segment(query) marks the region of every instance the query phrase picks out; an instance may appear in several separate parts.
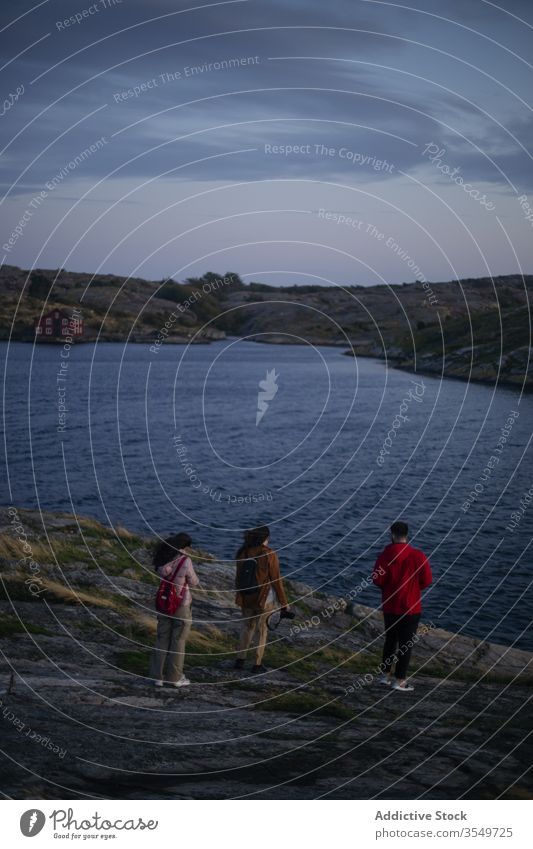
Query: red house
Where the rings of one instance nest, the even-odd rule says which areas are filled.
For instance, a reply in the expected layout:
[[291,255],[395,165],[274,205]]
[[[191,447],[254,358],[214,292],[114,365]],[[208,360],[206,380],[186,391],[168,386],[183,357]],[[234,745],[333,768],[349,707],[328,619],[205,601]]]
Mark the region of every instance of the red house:
[[80,311],[73,309],[71,315],[69,315],[61,309],[54,309],[48,313],[34,320],[35,335],[55,338],[70,337],[79,337],[83,335],[83,321]]

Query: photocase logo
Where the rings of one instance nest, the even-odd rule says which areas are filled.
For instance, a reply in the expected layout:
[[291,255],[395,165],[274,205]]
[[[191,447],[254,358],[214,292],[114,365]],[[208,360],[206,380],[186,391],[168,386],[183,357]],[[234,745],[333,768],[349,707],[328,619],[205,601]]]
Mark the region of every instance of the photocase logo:
[[46,820],[45,814],[41,811],[37,809],[31,809],[22,814],[20,821],[20,828],[23,835],[27,837],[32,837],[37,835],[44,827]]
[[277,380],[279,376],[274,369],[270,370],[267,370],[266,377],[264,380],[259,381],[259,388],[257,404],[256,423],[257,427],[268,409],[269,402],[273,400],[278,390]]

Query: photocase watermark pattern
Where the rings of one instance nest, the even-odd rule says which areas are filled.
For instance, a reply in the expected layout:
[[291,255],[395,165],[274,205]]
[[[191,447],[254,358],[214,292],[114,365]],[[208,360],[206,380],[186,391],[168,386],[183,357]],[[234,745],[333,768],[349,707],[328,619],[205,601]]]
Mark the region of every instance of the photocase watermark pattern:
[[406,395],[402,400],[399,411],[392,421],[391,427],[385,439],[377,457],[376,462],[378,466],[383,466],[386,461],[386,457],[390,455],[393,444],[393,436],[395,440],[398,432],[402,425],[410,419],[406,414],[409,409],[411,402],[421,404],[426,388],[423,381],[411,381],[415,388],[410,387]]
[[378,172],[394,173],[394,164],[390,163],[385,159],[380,159],[374,155],[359,152],[346,147],[337,148],[320,143],[282,144],[265,143],[263,152],[267,155],[286,157],[295,156],[312,156],[331,159],[336,158],[349,162],[354,166],[367,167]]
[[33,217],[37,210],[39,210],[50,194],[61,184],[68,174],[72,172],[94,154],[101,150],[108,142],[106,138],[102,136],[78,154],[63,167],[56,175],[46,182],[46,189],[43,189],[32,197],[20,219],[7,240],[2,246],[3,250],[9,253],[21,238],[24,235],[25,229]]
[[11,529],[16,539],[20,546],[23,556],[17,561],[17,565],[29,570],[31,574],[25,581],[25,585],[30,593],[36,597],[40,597],[44,591],[44,587],[41,576],[41,566],[34,558],[33,549],[29,540],[29,536],[20,517],[18,510],[11,506],[8,510]]
[[56,836],[74,837],[79,836],[75,832],[81,832],[85,838],[89,832],[93,836],[98,836],[99,831],[104,833],[100,837],[106,839],[117,836],[112,832],[133,831],[154,831],[158,828],[159,822],[152,819],[146,820],[141,816],[111,820],[101,814],[97,811],[89,816],[83,815],[76,815],[73,808],[66,809],[55,809],[49,816]]
[[491,201],[487,200],[486,194],[482,195],[480,191],[471,184],[466,182],[460,172],[461,170],[459,166],[451,167],[442,160],[447,154],[446,148],[442,148],[434,142],[429,142],[424,149],[422,155],[428,157],[428,159],[437,170],[445,176],[449,177],[450,181],[462,188],[464,192],[488,211],[495,211],[495,204]]
[[517,508],[511,513],[510,519],[505,528],[512,533],[519,527],[521,522],[533,499],[533,485],[525,492],[520,500]]
[[480,496],[485,490],[485,484],[490,480],[493,471],[499,463],[505,446],[510,436],[515,422],[519,416],[519,411],[511,410],[510,414],[504,425],[501,429],[493,452],[487,461],[485,466],[474,486],[463,502],[462,509],[463,513],[467,513],[471,506],[478,500]]
[[33,837],[40,833],[46,824],[46,817],[44,813],[37,809],[31,809],[22,814],[20,821],[20,829],[23,835],[27,837]]
[[230,276],[225,276],[213,281],[208,281],[202,284],[200,288],[196,288],[189,297],[177,305],[176,309],[169,314],[164,324],[159,331],[157,337],[150,347],[150,352],[157,354],[163,344],[171,333],[172,328],[176,323],[181,315],[185,314],[200,301],[204,295],[215,293],[232,283],[234,279]]
[[25,837],[33,837],[41,832],[49,819],[54,838],[62,839],[79,840],[84,843],[88,840],[100,839],[106,841],[115,839],[125,832],[147,831],[151,832],[156,831],[159,825],[159,821],[155,819],[145,819],[141,816],[121,816],[111,819],[97,811],[88,815],[84,812],[77,814],[73,808],[63,809],[55,808],[47,817],[40,809],[30,809],[23,813],[20,819],[20,830]]
[[188,460],[188,449],[182,438],[181,434],[176,434],[173,438],[173,443],[178,462],[182,468],[183,472],[193,489],[202,494],[207,496],[215,503],[223,503],[233,505],[260,504],[274,501],[271,490],[259,491],[238,494],[225,492],[202,481],[195,466]]
[[357,597],[365,590],[372,586],[374,575],[384,575],[384,570],[379,566],[372,574],[365,578],[347,593],[331,602],[321,609],[317,614],[313,614],[310,618],[298,622],[293,625],[288,632],[288,636],[295,636],[312,628],[316,628],[336,613],[347,613]]
[[222,59],[216,62],[205,63],[201,65],[185,66],[179,70],[163,72],[156,77],[151,78],[126,89],[113,93],[113,99],[115,103],[120,103],[137,98],[144,94],[172,83],[181,81],[200,76],[207,73],[236,69],[260,63],[260,56],[242,56]]
[[3,700],[0,697],[0,714],[5,721],[11,723],[16,729],[19,734],[55,754],[62,760],[67,753],[67,749],[56,744],[48,735],[39,733],[26,724],[9,706],[4,704]]
[[269,408],[270,403],[275,397],[278,391],[278,387],[277,380],[279,376],[274,369],[267,370],[266,376],[263,380],[259,381],[259,390],[257,398],[256,427],[258,426]]
[[344,213],[340,213],[320,208],[317,214],[320,219],[343,225],[369,236],[371,238],[383,243],[385,247],[401,259],[413,274],[416,280],[421,283],[425,293],[425,297],[431,305],[438,304],[438,299],[420,268],[409,254],[392,236],[388,236],[373,224]]
[[102,11],[118,6],[122,5],[123,0],[99,0],[89,6],[77,11],[72,15],[65,19],[59,20],[55,22],[56,31],[64,31],[72,27],[82,23],[86,20]]
[[[60,353],[60,360],[59,367],[56,377],[56,381],[58,397],[58,418],[57,433],[66,433],[66,424],[68,411],[67,402],[67,382],[70,371],[70,353],[75,341],[74,334],[63,337],[63,344]],[[82,311],[74,307],[68,321],[69,333],[73,333],[74,329],[82,318]]]
[[9,94],[7,98],[5,98],[1,106],[0,117],[4,117],[13,107],[17,102],[25,93],[25,87],[22,83],[16,87],[14,92]]
[[525,220],[533,227],[533,209],[530,203],[527,195],[523,194],[518,199],[519,204],[522,211],[523,211]]
[[[374,683],[376,676],[383,674],[388,670],[383,661],[373,671],[356,677],[353,683],[344,689],[345,695],[349,695],[357,690]],[[420,640],[424,636],[437,626],[432,622],[420,625],[415,635],[397,648],[395,652],[396,659],[402,656],[416,645]]]

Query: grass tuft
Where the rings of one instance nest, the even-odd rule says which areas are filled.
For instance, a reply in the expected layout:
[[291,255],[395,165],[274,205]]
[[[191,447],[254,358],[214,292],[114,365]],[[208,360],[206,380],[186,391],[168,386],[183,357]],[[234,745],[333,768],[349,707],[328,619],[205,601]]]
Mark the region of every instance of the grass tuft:
[[24,633],[28,632],[32,634],[40,634],[48,636],[54,636],[51,632],[40,626],[23,622],[15,617],[0,615],[0,637],[7,638],[16,634]]
[[328,698],[328,694],[320,692],[318,693],[283,693],[273,699],[256,704],[254,709],[259,710],[288,713],[304,718],[308,714],[312,717],[325,716],[343,720],[353,719],[355,715],[353,710]]

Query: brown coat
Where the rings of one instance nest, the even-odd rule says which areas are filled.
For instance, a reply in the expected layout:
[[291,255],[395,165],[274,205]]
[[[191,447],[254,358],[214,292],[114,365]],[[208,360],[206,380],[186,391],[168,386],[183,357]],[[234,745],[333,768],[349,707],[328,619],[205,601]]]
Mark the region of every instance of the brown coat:
[[260,588],[257,593],[244,596],[237,592],[236,597],[236,604],[242,607],[264,609],[271,585],[280,605],[284,607],[288,605],[280,572],[278,555],[267,546],[259,546],[246,549],[240,553],[240,559],[236,561],[236,587],[239,583],[240,571],[244,559],[256,557],[258,563],[256,575],[258,584]]

